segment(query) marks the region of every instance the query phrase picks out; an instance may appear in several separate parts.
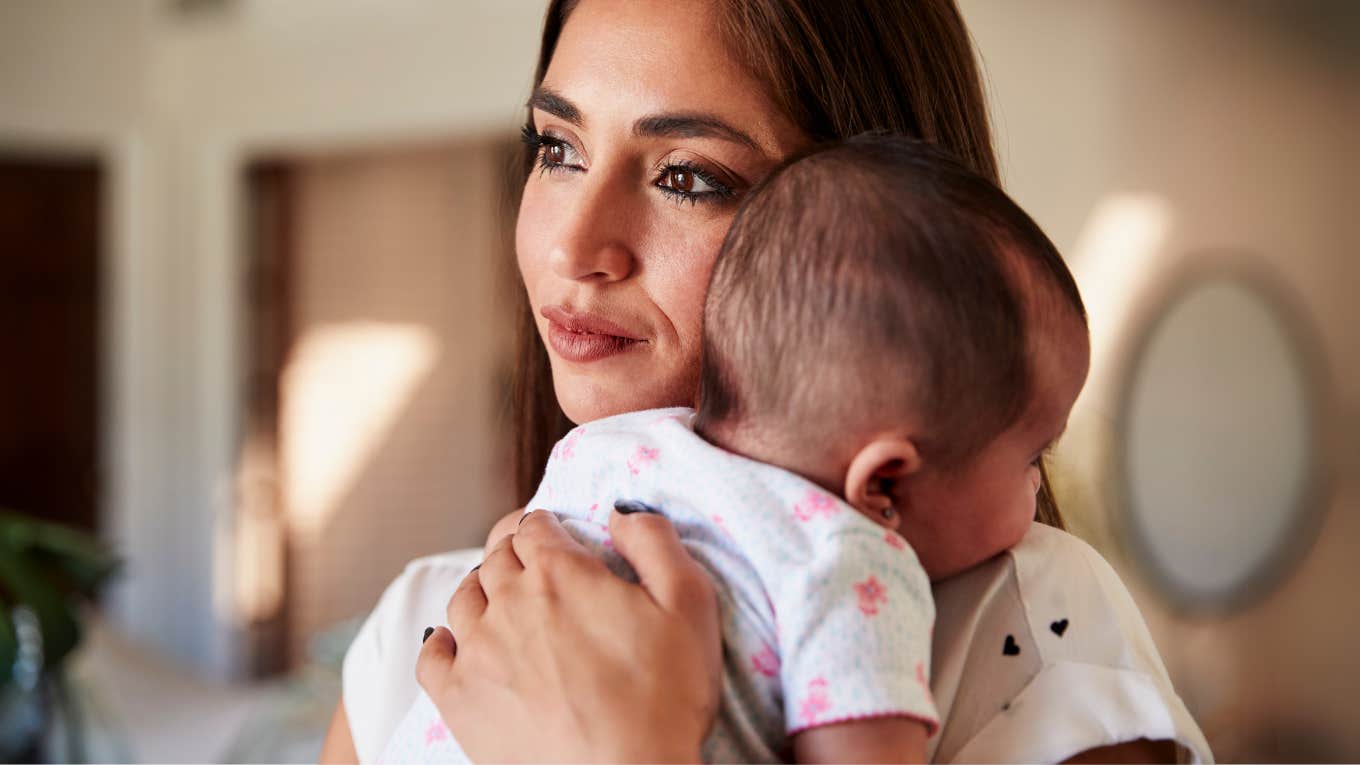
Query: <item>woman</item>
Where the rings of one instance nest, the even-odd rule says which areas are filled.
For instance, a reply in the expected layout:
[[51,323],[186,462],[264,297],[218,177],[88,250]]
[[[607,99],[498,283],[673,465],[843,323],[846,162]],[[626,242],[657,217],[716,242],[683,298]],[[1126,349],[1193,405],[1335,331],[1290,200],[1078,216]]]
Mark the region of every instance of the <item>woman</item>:
[[[636,409],[692,404],[697,381],[701,308],[710,267],[743,191],[792,153],[815,142],[881,129],[941,143],[989,179],[997,177],[981,86],[965,29],[952,0],[862,0],[854,5],[806,0],[552,0],[548,10],[525,136],[530,149],[517,229],[516,253],[525,286],[516,400],[519,500],[532,495],[552,444],[576,423]],[[694,760],[717,705],[719,654],[716,608],[711,585],[663,519],[643,514],[611,518],[614,544],[641,575],[641,587],[617,580],[566,535],[549,514],[536,512],[488,553],[485,566],[447,594],[475,560],[455,554],[415,561],[390,587],[347,656],[345,691],[323,751],[323,760],[373,759],[417,692],[411,674],[422,626],[447,621],[458,638],[440,628],[420,652],[420,679],[470,755],[479,760]],[[1175,740],[1205,758],[1170,687],[1131,600],[1079,542],[1047,530],[973,571],[938,584],[934,687],[945,727],[933,743],[936,758],[1063,759],[1076,754],[1096,760],[1172,761]],[[1039,560],[1051,575],[1026,578],[1026,586],[1061,590],[1077,579],[1076,596],[1036,601],[1085,603],[1117,630],[1097,644],[1120,653],[1128,668],[1075,690],[1094,694],[1086,706],[1117,711],[1069,725],[1055,702],[1055,723],[1028,710],[1047,710],[1047,698],[1018,703],[1028,685],[1063,683],[1041,640],[997,619],[1026,605],[996,595],[1017,590],[1017,571]],[[1083,616],[1052,621],[1054,639],[1076,646]],[[1146,696],[1157,720],[1122,713],[1129,694]],[[1045,489],[1038,521],[1062,526]],[[981,649],[1010,663],[979,675]],[[497,529],[515,529],[516,510]],[[1042,616],[1024,612],[1023,627]]]

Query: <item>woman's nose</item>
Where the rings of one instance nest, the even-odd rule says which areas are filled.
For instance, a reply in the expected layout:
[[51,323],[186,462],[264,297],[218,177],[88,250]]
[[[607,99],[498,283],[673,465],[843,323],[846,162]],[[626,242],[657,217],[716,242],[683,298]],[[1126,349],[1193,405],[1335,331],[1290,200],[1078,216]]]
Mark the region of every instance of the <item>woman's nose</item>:
[[634,210],[620,184],[597,176],[598,182],[585,184],[561,223],[550,257],[553,271],[563,279],[609,282],[623,280],[633,273],[636,266],[636,257],[632,244],[632,231],[639,222],[639,212]]

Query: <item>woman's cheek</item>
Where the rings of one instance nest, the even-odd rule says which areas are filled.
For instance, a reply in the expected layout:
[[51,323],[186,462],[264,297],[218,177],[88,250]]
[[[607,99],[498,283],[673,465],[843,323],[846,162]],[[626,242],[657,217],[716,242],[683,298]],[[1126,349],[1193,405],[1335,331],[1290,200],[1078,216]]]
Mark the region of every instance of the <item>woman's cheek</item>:
[[526,185],[522,198],[516,224],[515,249],[518,269],[532,304],[536,306],[538,302],[534,287],[547,265],[552,221],[544,214],[549,210],[544,196],[532,179]]
[[669,250],[670,256],[664,259],[665,264],[664,275],[658,275],[665,297],[656,296],[667,304],[667,312],[673,324],[685,339],[697,344],[700,333],[703,309],[711,273],[732,216],[725,216],[719,220],[707,222],[700,226],[677,227],[669,237],[663,237],[663,242],[669,239],[669,246],[661,245],[658,249]]

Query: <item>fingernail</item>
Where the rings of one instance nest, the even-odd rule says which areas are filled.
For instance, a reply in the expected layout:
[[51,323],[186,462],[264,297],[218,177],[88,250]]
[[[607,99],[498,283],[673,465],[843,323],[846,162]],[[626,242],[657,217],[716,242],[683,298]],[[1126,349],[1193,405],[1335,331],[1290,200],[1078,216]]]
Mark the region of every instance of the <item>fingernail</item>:
[[517,524],[521,526],[524,521],[533,511],[527,511],[522,514]]
[[636,500],[617,500],[614,504],[614,509],[621,514],[627,515],[640,512],[645,513],[657,513],[655,509],[644,503]]
[[475,572],[479,570],[482,566],[483,565],[479,563],[471,569],[469,573]]
[[426,627],[423,634],[422,640],[422,644],[427,641],[434,631],[434,627]]

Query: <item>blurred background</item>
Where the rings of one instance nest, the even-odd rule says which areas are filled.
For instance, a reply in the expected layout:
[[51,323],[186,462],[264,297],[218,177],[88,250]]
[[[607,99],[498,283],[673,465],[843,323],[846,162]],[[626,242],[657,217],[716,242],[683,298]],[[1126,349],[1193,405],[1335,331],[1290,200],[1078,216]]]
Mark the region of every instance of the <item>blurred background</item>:
[[[531,77],[542,11],[540,0],[121,0],[0,0],[0,435],[0,508],[88,531],[123,560],[93,610],[77,613],[85,638],[66,662],[64,689],[38,718],[19,712],[35,683],[32,631],[48,617],[1,578],[0,659],[2,743],[40,730],[39,757],[155,761],[309,761],[338,695],[338,665],[353,629],[410,558],[480,544],[492,521],[511,508],[505,407],[513,281],[507,170]],[[1222,761],[1360,761],[1360,553],[1360,152],[1360,6],[1345,0],[1200,2],[959,0],[984,64],[1006,186],[1066,254],[1090,308],[1094,353],[1091,377],[1056,460],[1056,482],[1073,530],[1110,557],[1142,608],[1177,686]]]

